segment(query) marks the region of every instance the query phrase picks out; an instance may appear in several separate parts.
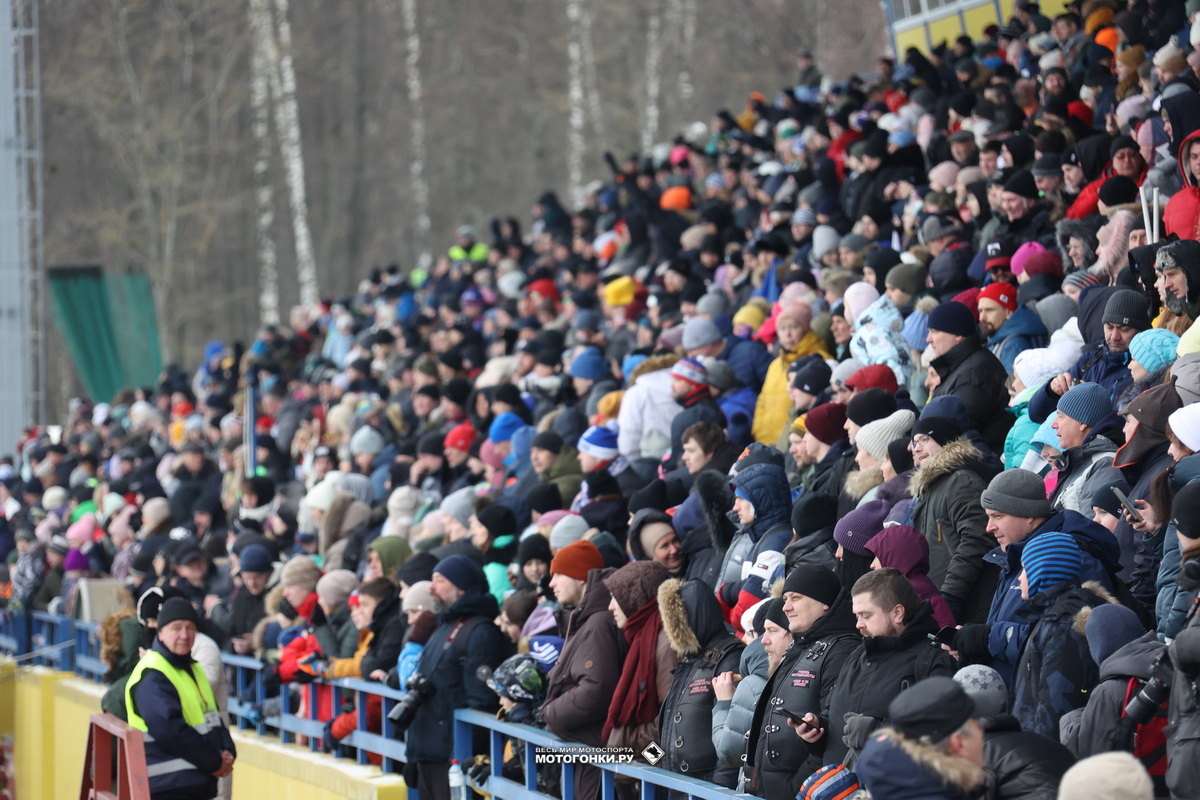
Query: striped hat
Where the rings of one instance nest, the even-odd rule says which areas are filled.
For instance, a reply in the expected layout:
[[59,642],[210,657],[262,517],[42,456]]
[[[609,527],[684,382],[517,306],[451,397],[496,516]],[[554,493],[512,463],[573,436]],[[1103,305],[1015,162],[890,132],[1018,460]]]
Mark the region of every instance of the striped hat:
[[706,387],[708,383],[708,373],[703,364],[694,359],[684,358],[675,363],[671,371],[671,376],[698,387]]
[[844,800],[850,797],[861,788],[856,774],[842,764],[830,764],[822,767],[805,780],[796,796],[797,800]]
[[617,433],[610,428],[601,426],[591,426],[584,433],[578,441],[577,448],[579,452],[587,454],[604,461],[611,461],[619,456]]
[[1068,534],[1060,532],[1050,532],[1040,535],[1026,543],[1021,554],[1021,559],[1027,578],[1030,597],[1060,583],[1079,580],[1082,563],[1082,553],[1074,538]]

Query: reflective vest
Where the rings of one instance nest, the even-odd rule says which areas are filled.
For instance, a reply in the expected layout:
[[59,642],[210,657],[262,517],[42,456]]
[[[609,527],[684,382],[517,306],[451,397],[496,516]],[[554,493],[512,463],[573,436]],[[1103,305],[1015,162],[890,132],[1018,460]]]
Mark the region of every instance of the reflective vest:
[[[150,649],[138,663],[127,681],[125,692],[126,707],[129,726],[144,732],[143,740],[151,744],[155,738],[149,733],[147,723],[136,713],[132,697],[133,689],[141,679],[145,671],[151,669],[163,673],[174,687],[179,698],[184,721],[202,735],[221,725],[213,691],[200,664],[193,662],[190,672],[176,668],[161,653]],[[151,778],[185,770],[197,770],[196,766],[182,757],[152,763],[148,754],[147,776]]]

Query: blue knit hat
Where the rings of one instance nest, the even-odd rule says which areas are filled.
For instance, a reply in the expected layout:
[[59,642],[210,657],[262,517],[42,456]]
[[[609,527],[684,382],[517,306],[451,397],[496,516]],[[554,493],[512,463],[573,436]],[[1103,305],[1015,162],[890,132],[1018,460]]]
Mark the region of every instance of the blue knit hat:
[[1113,411],[1111,396],[1109,390],[1096,383],[1083,383],[1074,386],[1059,399],[1057,409],[1059,413],[1089,427],[1094,426]]
[[1049,532],[1037,536],[1025,544],[1021,554],[1021,560],[1026,574],[1030,597],[1057,584],[1070,581],[1078,582],[1082,565],[1082,553],[1074,538],[1068,534],[1059,532]]
[[502,413],[495,418],[489,428],[488,437],[494,444],[510,441],[517,430],[525,425],[524,421],[514,412],[508,411]]
[[928,331],[928,323],[929,315],[920,310],[916,310],[905,320],[902,332],[902,336],[910,348],[919,352],[925,350]]
[[1133,359],[1149,372],[1153,372],[1169,365],[1175,360],[1180,337],[1170,331],[1160,328],[1153,328],[1139,332],[1133,338],[1129,346],[1129,351]]
[[589,347],[580,353],[572,360],[569,370],[570,377],[595,381],[600,379],[609,373],[609,368],[604,358],[596,348]]
[[970,310],[965,304],[955,301],[948,301],[940,304],[929,313],[928,325],[929,329],[952,335],[965,337],[972,335],[976,332],[976,323]]
[[436,564],[433,570],[434,574],[440,574],[462,591],[466,592],[483,587],[484,583],[484,574],[481,568],[466,555],[454,554],[442,560]]
[[608,427],[598,426],[592,426],[587,429],[578,441],[577,446],[578,451],[606,461],[615,459],[619,454],[617,433]]
[[[1056,411],[1051,413],[1039,427],[1030,441],[1030,445],[1037,445],[1040,452],[1040,446],[1046,444],[1061,452],[1062,448],[1057,432],[1052,426],[1053,422],[1057,419],[1058,412]],[[1021,466],[1018,464],[1012,466]]]

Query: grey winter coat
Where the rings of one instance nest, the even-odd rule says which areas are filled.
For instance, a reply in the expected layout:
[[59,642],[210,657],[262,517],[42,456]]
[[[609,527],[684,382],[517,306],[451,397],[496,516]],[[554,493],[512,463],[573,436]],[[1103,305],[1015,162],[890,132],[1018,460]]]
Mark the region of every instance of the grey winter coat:
[[749,733],[758,699],[767,682],[768,670],[768,657],[760,640],[755,640],[743,650],[739,666],[742,679],[737,685],[731,701],[717,701],[712,710],[712,737],[717,756],[723,766],[739,769],[743,764]]
[[1095,436],[1078,447],[1065,451],[1061,457],[1063,465],[1059,472],[1059,481],[1050,499],[1055,510],[1070,510],[1089,518],[1093,516],[1091,500],[1096,490],[1105,485],[1110,485],[1122,480],[1121,472],[1111,465],[1117,446],[1105,436]]

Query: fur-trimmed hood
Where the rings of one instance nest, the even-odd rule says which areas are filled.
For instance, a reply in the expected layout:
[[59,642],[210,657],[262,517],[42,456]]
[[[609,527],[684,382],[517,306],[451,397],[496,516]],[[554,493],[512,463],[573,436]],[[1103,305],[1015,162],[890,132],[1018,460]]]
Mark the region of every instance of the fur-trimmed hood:
[[961,795],[971,796],[987,783],[987,771],[961,756],[948,754],[936,746],[912,740],[891,728],[884,728],[871,735],[856,765],[859,778],[874,797],[903,800],[946,798]]
[[[1121,605],[1115,596],[1101,583],[1097,581],[1087,581],[1082,584],[1082,588],[1090,592],[1108,604]],[[1086,638],[1086,623],[1095,607],[1085,606],[1076,613],[1073,624],[1073,630],[1078,634]]]
[[727,633],[721,607],[713,592],[706,584],[697,580],[683,581],[677,578],[666,581],[658,587],[658,603],[664,631],[673,650],[682,658],[695,655],[706,649]]
[[693,487],[700,500],[711,539],[713,548],[721,552],[727,550],[737,530],[737,526],[727,517],[733,503],[733,494],[727,477],[714,470],[703,470],[695,475]]
[[639,377],[646,374],[672,368],[676,362],[680,359],[679,355],[672,353],[654,356],[650,356],[635,368],[629,377],[626,391],[632,388]]
[[869,491],[885,482],[881,467],[873,467],[865,470],[856,470],[849,473],[846,477],[844,485],[846,495],[854,501],[860,501]]
[[358,500],[352,493],[338,489],[322,521],[319,532],[320,552],[327,553],[332,546],[348,536],[358,526],[368,521],[371,513],[370,507]]
[[963,469],[969,469],[982,475],[986,474],[982,454],[964,437],[960,437],[944,447],[913,472],[909,485],[910,492],[914,498],[919,498],[933,486],[940,478]]
[[1102,220],[1098,215],[1082,219],[1064,218],[1057,223],[1055,236],[1063,262],[1064,274],[1069,274],[1077,269],[1068,255],[1069,242],[1070,238],[1078,238],[1083,245],[1084,252],[1082,263],[1079,268],[1084,269],[1093,264],[1097,261],[1097,251],[1099,244],[1098,233]]

